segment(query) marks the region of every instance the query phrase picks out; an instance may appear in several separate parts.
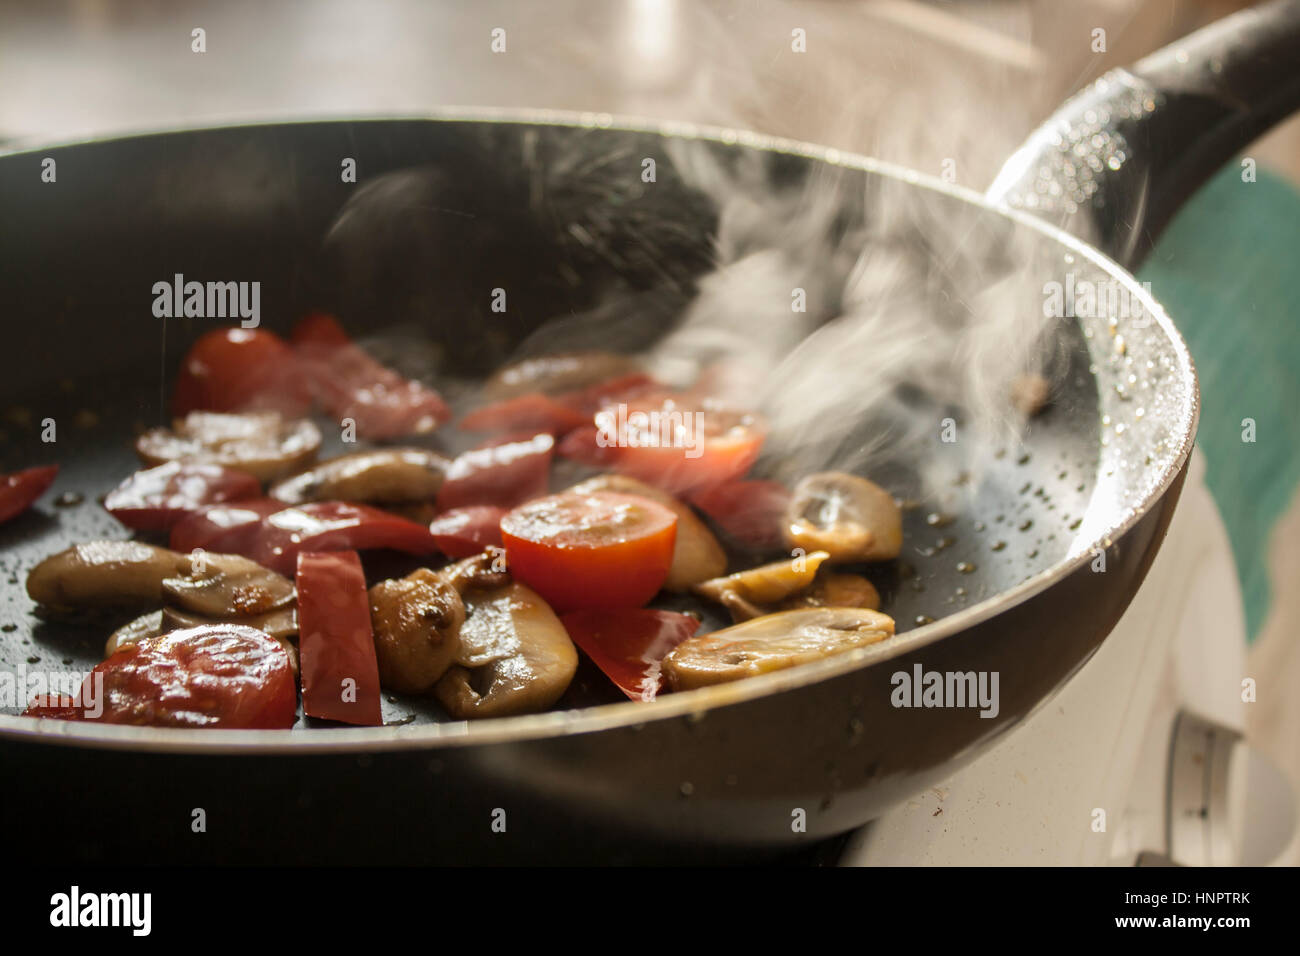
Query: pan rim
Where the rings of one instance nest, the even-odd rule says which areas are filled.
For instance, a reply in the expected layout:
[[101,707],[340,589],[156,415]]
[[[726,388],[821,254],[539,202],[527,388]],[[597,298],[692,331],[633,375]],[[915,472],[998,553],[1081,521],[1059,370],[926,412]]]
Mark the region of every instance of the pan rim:
[[135,727],[0,715],[0,738],[17,742],[160,753],[267,755],[384,752],[498,744],[627,728],[679,717],[699,717],[711,710],[815,684],[910,653],[983,622],[1038,595],[1091,561],[1094,547],[1106,547],[1126,534],[1167,491],[1186,467],[1194,442],[1200,415],[1199,382],[1187,344],[1165,311],[1127,269],[1079,238],[1028,213],[991,200],[976,191],[909,168],[853,152],[792,139],[714,125],[596,112],[504,107],[450,106],[418,113],[324,114],[289,118],[266,116],[225,124],[128,130],[58,142],[22,140],[0,146],[0,158],[46,150],[148,137],[277,126],[414,121],[503,123],[644,132],[668,138],[697,139],[785,154],[880,175],[958,199],[1007,218],[1042,235],[1068,252],[1082,257],[1120,283],[1148,311],[1171,346],[1178,380],[1188,383],[1176,417],[1181,429],[1176,453],[1139,502],[1082,548],[1020,583],[953,614],[871,647],[732,683],[669,694],[649,703],[628,701],[574,710],[480,720],[403,726],[269,730]]

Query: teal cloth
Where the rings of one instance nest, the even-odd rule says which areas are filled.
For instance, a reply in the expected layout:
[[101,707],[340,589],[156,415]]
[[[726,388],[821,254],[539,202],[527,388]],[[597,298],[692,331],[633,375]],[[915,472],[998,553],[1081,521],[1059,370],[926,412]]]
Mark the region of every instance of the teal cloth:
[[[1295,283],[1300,277],[1300,193],[1285,181],[1260,169],[1256,183],[1242,182],[1240,165],[1234,163],[1208,183],[1176,217],[1139,273],[1187,339],[1199,374],[1202,405],[1197,442],[1207,459],[1207,480],[1230,535],[1245,604],[1248,640],[1257,636],[1269,608],[1271,586],[1267,558],[1271,529],[1290,505],[1300,474],[1300,306]],[[1242,442],[1243,418],[1255,420],[1255,443]]]

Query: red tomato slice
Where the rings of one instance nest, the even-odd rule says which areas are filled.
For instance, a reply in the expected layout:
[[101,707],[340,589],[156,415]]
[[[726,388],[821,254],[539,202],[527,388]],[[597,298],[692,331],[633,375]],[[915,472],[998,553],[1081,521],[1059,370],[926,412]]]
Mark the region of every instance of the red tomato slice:
[[554,438],[548,433],[539,433],[525,440],[511,439],[462,453],[451,464],[436,499],[439,510],[447,510],[476,505],[491,505],[509,507],[545,494],[548,488]]
[[429,432],[451,417],[450,410],[437,392],[382,365],[350,340],[334,317],[315,313],[299,322],[292,335],[297,355],[311,392],[329,414],[339,420],[352,418],[359,436],[376,440],[384,440]]
[[756,550],[776,550],[782,548],[784,514],[791,497],[791,491],[779,482],[755,479],[730,482],[700,491],[691,497],[691,502],[697,506],[729,536],[744,546]]
[[368,593],[360,559],[355,550],[330,553],[298,553],[296,583],[298,597],[300,669],[304,712],[309,716],[359,725],[377,726],[382,724],[379,675],[370,616]]
[[254,477],[244,472],[215,465],[175,461],[136,472],[105,497],[104,506],[121,523],[134,530],[167,531],[180,519],[198,510],[205,505],[260,497],[261,483]]
[[477,505],[452,509],[434,518],[429,527],[440,550],[448,557],[454,559],[466,558],[482,552],[489,546],[501,547],[502,543],[500,528],[500,520],[506,513],[504,509],[489,505]]
[[[86,718],[110,723],[156,726],[271,729],[291,727],[296,719],[297,695],[290,655],[278,641],[251,627],[234,624],[218,624],[178,630],[127,645],[99,665],[86,677],[80,695]],[[102,713],[92,718],[90,712],[102,706]]]
[[314,502],[291,506],[267,498],[209,506],[179,521],[172,529],[170,543],[172,549],[186,552],[198,547],[212,552],[241,554],[287,576],[295,573],[299,551],[319,551],[390,549],[420,555],[435,553],[437,546],[427,527],[369,506],[336,501]]
[[560,455],[597,467],[608,467],[679,496],[739,478],[753,465],[762,447],[766,429],[759,415],[723,408],[713,403],[666,398],[643,398],[604,407],[596,415],[595,425],[571,431],[560,445]]
[[676,516],[671,510],[649,499],[607,492],[584,494],[569,492],[534,500],[508,513],[501,521],[502,539],[511,573],[538,592],[557,612],[583,608],[622,608],[642,606],[660,590],[671,564],[676,535]]
[[468,414],[461,420],[459,428],[470,431],[521,431],[544,432],[554,435],[562,435],[584,424],[589,418],[580,412],[539,392],[524,395],[483,406]]
[[0,523],[6,522],[27,510],[52,484],[59,470],[59,466],[53,465],[27,469],[0,476]]
[[293,350],[275,334],[265,330],[234,327],[214,330],[200,337],[183,359],[173,395],[173,415],[182,417],[194,410],[229,412],[253,410],[276,410],[289,417],[299,417],[307,412],[311,400],[302,381]]
[[616,610],[580,610],[567,613],[561,619],[570,637],[631,700],[650,701],[654,699],[663,687],[661,662],[676,646],[693,635],[701,622],[690,615],[644,608],[629,608]]

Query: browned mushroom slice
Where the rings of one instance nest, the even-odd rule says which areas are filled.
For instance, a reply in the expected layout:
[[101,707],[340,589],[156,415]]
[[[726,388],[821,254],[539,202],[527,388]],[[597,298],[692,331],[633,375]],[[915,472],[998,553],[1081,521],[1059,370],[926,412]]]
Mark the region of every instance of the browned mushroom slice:
[[163,603],[163,581],[188,569],[188,557],[166,549],[134,541],[93,541],[77,545],[44,559],[28,575],[26,586],[32,600],[48,608],[59,610],[110,608],[157,607]]
[[416,448],[395,448],[358,452],[321,462],[304,472],[281,480],[269,489],[268,496],[292,504],[321,500],[331,500],[383,504],[417,503],[434,499],[441,487],[449,461],[432,451]]
[[666,590],[680,592],[689,590],[696,585],[725,573],[727,561],[725,551],[714,535],[689,506],[663,491],[630,477],[610,474],[595,477],[580,483],[569,490],[580,493],[610,491],[649,498],[671,509],[678,517],[674,551],[668,576],[663,585]]
[[728,609],[734,620],[738,622],[761,616],[771,611],[763,605],[773,605],[812,586],[818,569],[828,557],[826,552],[818,551],[807,555],[775,562],[700,583],[694,589],[695,593],[719,603]]
[[262,614],[290,603],[295,600],[295,588],[291,580],[247,558],[238,555],[206,553],[183,556],[183,571],[163,581],[162,588],[165,603],[216,620]]
[[434,688],[439,701],[452,716],[461,719],[497,717],[545,710],[557,701],[572,680],[578,661],[577,653],[563,625],[543,599],[527,587],[517,583],[505,587],[472,592],[467,600],[467,616],[461,630],[461,650],[457,666],[451,667]]
[[385,580],[373,586],[369,592],[371,617],[381,686],[398,692],[415,694],[427,692],[444,674],[455,659],[460,649],[459,635],[466,610],[457,589],[443,577],[427,569],[420,569],[404,578]]
[[843,607],[879,610],[881,602],[880,594],[871,581],[861,575],[841,572],[820,573],[809,589],[782,602],[782,607],[786,609],[796,609],[808,607]]
[[511,583],[505,549],[490,545],[485,551],[445,566],[440,572],[441,576],[454,586],[463,598],[469,591],[503,587]]
[[221,465],[247,471],[263,481],[269,481],[301,469],[315,459],[322,438],[315,425],[306,420],[285,420],[276,412],[239,414],[192,412],[183,419],[176,421],[172,430],[157,428],[147,431],[137,440],[136,449],[142,460],[152,466],[175,460],[182,460]]
[[621,376],[632,374],[640,370],[639,364],[633,358],[615,353],[596,351],[585,351],[555,354],[525,359],[502,367],[485,382],[481,396],[488,401],[500,401],[533,392],[554,394],[599,384]]
[[105,647],[105,657],[111,656],[121,647],[135,643],[142,639],[159,635],[162,631],[163,611],[159,610],[147,613],[116,629],[110,636]]
[[796,485],[786,512],[784,533],[787,545],[811,551],[823,550],[829,553],[831,563],[862,561],[880,561],[897,557],[902,547],[902,513],[891,495],[879,486],[859,476],[833,471],[808,475]]
[[886,615],[865,608],[828,608],[785,611],[760,617],[717,631],[687,639],[664,658],[662,667],[670,687],[679,691],[732,681],[791,667],[883,641],[894,634],[894,621]]

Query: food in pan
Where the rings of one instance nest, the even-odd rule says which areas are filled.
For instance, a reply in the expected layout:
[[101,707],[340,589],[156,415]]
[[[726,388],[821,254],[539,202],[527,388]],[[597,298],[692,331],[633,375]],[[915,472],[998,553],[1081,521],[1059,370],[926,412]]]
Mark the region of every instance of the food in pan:
[[[26,581],[40,614],[104,622],[106,659],[88,677],[79,700],[42,696],[27,709],[31,716],[168,726],[262,728],[292,726],[301,711],[314,721],[360,725],[381,724],[384,694],[421,695],[459,721],[537,712],[561,703],[584,655],[618,692],[635,701],[783,669],[888,640],[895,628],[862,564],[893,560],[902,546],[901,511],[889,492],[865,478],[837,471],[807,474],[792,487],[751,475],[768,428],[758,413],[725,405],[703,392],[665,388],[625,355],[567,353],[510,364],[488,379],[451,433],[465,450],[447,455],[421,442],[452,417],[440,394],[379,364],[327,314],[300,321],[288,342],[264,330],[219,329],[201,337],[184,359],[173,402],[174,426],[145,432],[135,446],[145,466],[105,495],[104,506],[135,538],[84,542],[39,562]],[[52,468],[10,475],[0,515],[19,512],[49,486]],[[703,634],[700,614],[681,611],[683,600],[705,601],[735,623]],[[318,462],[323,433],[336,426],[360,449]]]

